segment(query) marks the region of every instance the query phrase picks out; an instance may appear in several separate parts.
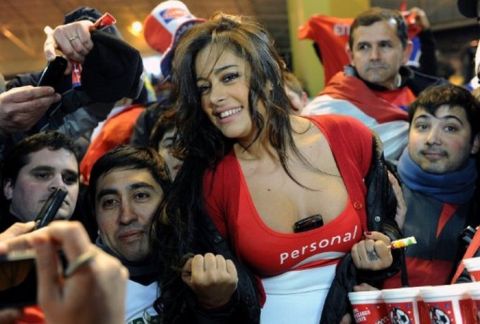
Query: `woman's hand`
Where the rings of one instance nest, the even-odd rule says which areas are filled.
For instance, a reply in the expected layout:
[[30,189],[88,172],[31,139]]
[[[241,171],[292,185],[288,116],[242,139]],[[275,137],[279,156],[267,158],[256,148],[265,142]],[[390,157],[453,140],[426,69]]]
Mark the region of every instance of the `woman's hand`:
[[7,308],[9,309],[4,309],[0,310],[0,323],[5,324],[14,324],[19,323],[18,321],[21,317],[22,313],[20,310],[11,308]]
[[390,239],[385,235],[379,232],[365,232],[365,239],[357,243],[353,246],[351,251],[353,262],[358,269],[367,270],[380,270],[388,268],[392,264],[393,260],[390,247]]
[[231,260],[227,260],[221,255],[215,255],[211,253],[203,255],[198,254],[187,260],[182,270],[182,279],[195,293],[200,304],[203,307],[208,309],[220,307],[228,303],[236,289],[238,281],[237,271],[235,265]]

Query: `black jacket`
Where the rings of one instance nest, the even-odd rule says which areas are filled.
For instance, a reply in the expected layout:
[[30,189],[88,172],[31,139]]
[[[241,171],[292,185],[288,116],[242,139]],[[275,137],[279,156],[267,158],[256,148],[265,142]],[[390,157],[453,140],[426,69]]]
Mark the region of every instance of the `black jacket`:
[[[395,220],[397,202],[387,175],[387,168],[379,141],[376,137],[373,143],[374,147],[371,165],[365,181],[367,188],[366,206],[367,210],[367,226],[369,231],[376,231],[381,232],[388,236],[392,241],[402,237],[401,232]],[[357,270],[353,263],[352,258],[350,253],[345,256],[337,266],[335,277],[327,295],[320,322],[325,324],[334,323],[339,323],[343,316],[352,310],[347,294],[353,290],[353,286],[359,283],[366,282],[375,286],[384,279],[393,275],[404,265],[404,260],[403,251],[397,249],[393,254],[394,261],[390,267],[381,271],[365,271]]]
[[[10,134],[4,133],[0,130],[0,159],[3,159],[5,154],[15,143],[28,136],[43,130],[57,130],[75,139],[94,129],[100,121],[104,120],[113,107],[116,101],[126,97],[134,99],[138,98],[144,88],[141,77],[143,69],[140,53],[135,49],[117,37],[102,31],[93,31],[91,36],[95,46],[87,55],[83,64],[81,77],[82,85],[77,88],[72,88],[71,75],[65,76],[54,85],[57,92],[62,94],[62,98],[58,103],[54,103],[29,131]],[[17,87],[28,85],[36,86],[40,78],[41,71],[27,74],[20,74],[7,83],[7,90]]]
[[250,323],[254,324],[260,322],[260,307],[259,294],[257,290],[258,285],[255,278],[247,267],[238,261],[228,243],[221,235],[209,217],[204,214],[197,218],[195,233],[195,243],[191,245],[197,249],[193,252],[203,254],[207,252],[224,255],[225,259],[229,259],[233,261],[236,267],[238,275],[238,284],[237,289],[229,303],[219,309],[209,310],[202,309],[197,303],[195,295],[182,281],[179,275],[175,283],[167,285],[168,289],[164,289],[166,285],[162,285],[162,290],[161,295],[154,306],[159,314],[162,313],[163,317],[161,323],[170,324],[243,324]]

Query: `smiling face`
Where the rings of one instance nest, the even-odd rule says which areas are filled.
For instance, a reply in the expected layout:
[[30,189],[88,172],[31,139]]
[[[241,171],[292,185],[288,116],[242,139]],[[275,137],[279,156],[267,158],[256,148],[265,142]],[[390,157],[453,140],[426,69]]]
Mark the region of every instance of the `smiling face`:
[[451,107],[447,105],[442,105],[436,111],[433,116],[421,107],[417,109],[413,117],[409,133],[408,151],[412,159],[425,171],[437,174],[456,171],[463,166],[470,155],[478,152],[479,144],[478,135],[474,140],[472,145],[471,136],[471,128],[464,109],[457,106]]
[[352,47],[347,50],[351,63],[356,69],[360,77],[369,82],[394,90],[397,86],[397,77],[400,67],[407,63],[411,49],[411,42],[404,48],[396,32],[396,23],[393,19],[392,21],[378,21],[368,26],[360,26],[354,30],[352,37],[353,40]]
[[250,68],[248,63],[244,59],[239,57],[231,49],[224,49],[219,53],[217,48],[207,46],[200,51],[195,60],[195,69],[197,80],[197,85],[201,98],[201,105],[203,110],[211,121],[223,134],[226,138],[236,139],[241,143],[249,144],[255,136],[256,132],[249,109],[249,78]]
[[163,196],[163,191],[147,169],[131,169],[120,168],[111,170],[98,178],[95,195],[95,213],[101,238],[105,244],[119,255],[130,261],[139,261],[145,258],[150,252],[149,230],[153,216],[160,203]]
[[65,149],[52,150],[45,148],[33,153],[28,154],[28,163],[20,169],[14,185],[11,181],[7,181],[3,188],[5,197],[11,201],[10,208],[10,212],[20,220],[24,222],[32,220],[37,216],[46,200],[55,189],[60,187],[64,189],[68,192],[55,218],[67,219],[71,217],[75,208],[78,196],[79,188],[78,165],[77,159],[73,153]]

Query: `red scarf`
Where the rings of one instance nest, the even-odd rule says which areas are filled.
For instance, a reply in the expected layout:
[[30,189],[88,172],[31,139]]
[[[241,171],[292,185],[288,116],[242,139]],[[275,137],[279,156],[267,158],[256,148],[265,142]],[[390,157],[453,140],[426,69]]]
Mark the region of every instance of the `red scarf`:
[[[415,98],[413,94],[409,88],[405,86],[395,90],[390,90],[383,92],[376,92],[372,90],[361,80],[353,76],[347,76],[342,72],[338,72],[330,81],[324,90],[319,95],[328,95],[336,99],[343,99],[350,102],[369,116],[373,118],[379,123],[381,123],[398,120],[403,120],[408,121],[408,113],[400,107],[409,105]],[[386,98],[394,101],[387,101]]]

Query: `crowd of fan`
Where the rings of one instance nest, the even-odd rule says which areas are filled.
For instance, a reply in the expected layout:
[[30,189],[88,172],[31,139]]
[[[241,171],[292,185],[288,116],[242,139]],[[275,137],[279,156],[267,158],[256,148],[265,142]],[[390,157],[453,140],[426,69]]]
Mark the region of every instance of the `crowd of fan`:
[[[154,93],[144,74],[140,53],[124,41],[115,26],[99,27],[100,11],[85,6],[66,14],[64,22],[53,29],[46,27],[45,56],[48,62],[60,55],[69,60],[63,76],[52,84],[40,87],[41,71],[18,75],[0,84],[0,152],[1,168],[0,255],[0,323],[352,323],[349,291],[447,284],[468,280],[468,276],[454,276],[467,247],[459,239],[465,228],[479,226],[477,154],[480,148],[480,104],[471,91],[428,73],[434,60],[433,38],[425,12],[415,7],[406,13],[374,7],[352,19],[347,44],[348,65],[332,74],[323,90],[310,101],[301,84],[278,54],[267,31],[252,18],[217,13],[208,19],[196,18],[181,1],[162,1],[145,20],[145,40],[162,55],[158,92]],[[40,228],[37,216],[47,214],[57,191],[66,193],[50,225]],[[414,235],[418,245],[392,251],[391,241]],[[412,38],[420,38],[424,57],[411,66]],[[323,65],[328,65],[329,56],[321,38],[314,40]],[[35,261],[6,262],[27,251]]]

